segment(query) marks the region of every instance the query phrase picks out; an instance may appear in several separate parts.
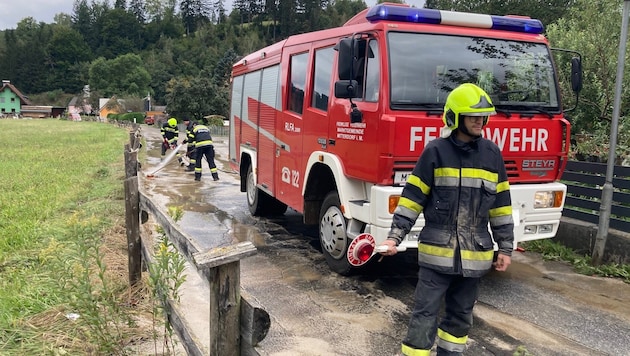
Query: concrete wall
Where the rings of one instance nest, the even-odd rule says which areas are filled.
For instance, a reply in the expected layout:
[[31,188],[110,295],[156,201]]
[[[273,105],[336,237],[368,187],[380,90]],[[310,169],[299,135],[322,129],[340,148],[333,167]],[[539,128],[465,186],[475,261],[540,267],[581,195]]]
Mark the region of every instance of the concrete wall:
[[[597,225],[566,217],[562,217],[558,232],[553,240],[573,249],[582,254],[586,254],[591,256],[596,240],[598,227]],[[604,255],[603,259],[605,263],[617,263],[630,264],[630,233],[609,229],[605,247]]]

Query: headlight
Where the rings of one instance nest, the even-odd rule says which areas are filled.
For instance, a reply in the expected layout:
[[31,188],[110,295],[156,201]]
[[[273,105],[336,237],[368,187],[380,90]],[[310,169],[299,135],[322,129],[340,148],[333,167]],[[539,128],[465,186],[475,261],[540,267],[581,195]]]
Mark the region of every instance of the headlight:
[[534,202],[534,209],[543,208],[554,208],[561,207],[563,200],[564,191],[540,191],[535,193]]

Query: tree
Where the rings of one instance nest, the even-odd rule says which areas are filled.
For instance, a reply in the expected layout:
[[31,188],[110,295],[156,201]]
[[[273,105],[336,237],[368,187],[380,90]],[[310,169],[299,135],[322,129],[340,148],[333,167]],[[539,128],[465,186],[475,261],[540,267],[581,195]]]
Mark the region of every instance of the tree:
[[[580,51],[583,59],[584,85],[580,98],[580,105],[576,111],[571,113],[574,132],[592,133],[602,129],[607,136],[608,124],[612,119],[618,50],[620,37],[621,7],[617,0],[605,0],[594,2],[587,0],[579,0],[575,7],[568,12],[566,17],[547,28],[547,34],[551,43],[555,47],[574,49]],[[622,101],[620,116],[625,117],[628,113],[629,86],[630,82],[629,67],[625,66]],[[565,98],[571,95],[569,80],[564,80],[562,84],[562,93]],[[564,78],[568,78],[568,67],[560,68]]]
[[224,3],[224,0],[215,0],[214,4],[213,5],[213,21],[214,19],[216,23],[222,23],[225,21],[226,17],[226,11]]
[[63,26],[71,26],[72,24],[72,17],[70,14],[64,13],[57,13],[54,17],[53,19],[56,24]]
[[190,115],[193,119],[203,121],[205,116],[212,114],[227,116],[229,106],[225,88],[219,87],[207,73],[202,72],[200,76],[192,78],[186,77],[182,77],[171,79],[167,85],[166,103],[169,112],[177,117],[186,114]]
[[237,62],[240,56],[233,50],[235,49],[230,48],[225,52],[223,56],[219,59],[214,68],[213,77],[218,85],[221,85],[225,83],[229,83],[233,63]]
[[367,4],[363,1],[345,0],[338,0],[340,1],[335,1],[333,5],[328,7],[326,11],[330,23],[329,26],[341,26],[348,20],[358,13],[367,8]]
[[116,9],[120,9],[125,10],[126,8],[126,0],[115,0],[114,8]]
[[130,0],[128,11],[128,12],[132,14],[139,23],[143,24],[147,21],[146,14],[146,8],[143,0]]
[[121,96],[126,95],[134,95],[142,97],[146,95],[150,90],[149,85],[151,78],[140,56],[133,54],[126,54],[111,60],[100,57],[93,62],[89,69],[89,85],[93,90],[97,90],[104,95],[109,97],[115,95]]
[[7,53],[3,65],[11,65],[6,69],[10,75],[2,79],[9,79],[22,91],[26,93],[38,93],[48,90],[50,82],[48,75],[49,64],[45,44],[51,39],[53,26],[42,22],[38,23],[31,17],[27,17],[20,21],[16,29],[5,31],[10,34],[6,36],[7,44]]
[[100,43],[98,36],[99,30],[97,20],[104,9],[101,7],[107,5],[99,5],[93,2],[91,7],[86,0],[75,0],[72,17],[73,28],[80,33],[93,51],[97,49]]
[[108,58],[113,58],[126,53],[132,53],[139,49],[144,48],[144,38],[142,25],[137,20],[133,14],[121,9],[106,10],[98,19],[97,23],[99,30],[98,34],[99,42],[99,46],[95,51],[96,55]]
[[195,31],[201,23],[207,22],[210,16],[210,9],[206,1],[202,0],[181,0],[180,7],[180,12],[184,26],[186,29],[186,33],[189,34]]
[[53,35],[51,39],[48,43],[46,52],[48,56],[47,61],[50,67],[50,71],[49,75],[53,84],[50,86],[55,89],[60,89],[67,93],[77,93],[87,82],[87,72],[85,64],[92,60],[92,54],[91,50],[79,32],[67,26],[57,26],[53,28]]

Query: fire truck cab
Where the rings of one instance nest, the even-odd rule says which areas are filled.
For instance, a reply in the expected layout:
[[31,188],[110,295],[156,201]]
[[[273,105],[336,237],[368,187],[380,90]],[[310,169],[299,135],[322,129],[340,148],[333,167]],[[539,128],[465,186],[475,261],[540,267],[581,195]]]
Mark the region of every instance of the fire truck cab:
[[[515,225],[515,243],[553,237],[558,229],[567,187],[558,181],[565,166],[570,145],[570,124],[564,116],[556,68],[540,21],[521,17],[497,16],[413,8],[406,5],[384,3],[362,11],[341,27],[293,36],[244,57],[233,66],[230,117],[230,162],[241,175],[241,191],[245,192],[251,214],[260,216],[284,214],[288,207],[302,214],[306,224],[318,224],[322,251],[331,270],[348,275],[354,268],[347,259],[348,245],[359,235],[369,235],[378,244],[386,238],[401,191],[425,144],[439,137],[445,100],[450,90],[465,82],[476,83],[491,96],[497,112],[484,129],[484,136],[495,142],[502,150],[510,181]],[[407,249],[417,249],[417,235],[424,224],[422,214],[401,245]],[[580,57],[572,57],[572,87],[576,92],[581,88]]]

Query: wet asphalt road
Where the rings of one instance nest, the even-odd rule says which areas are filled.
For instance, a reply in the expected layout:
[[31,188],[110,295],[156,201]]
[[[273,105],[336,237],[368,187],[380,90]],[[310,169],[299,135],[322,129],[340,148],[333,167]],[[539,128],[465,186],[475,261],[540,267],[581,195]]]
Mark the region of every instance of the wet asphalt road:
[[[243,241],[252,241],[258,250],[258,254],[241,261],[241,285],[243,290],[269,312],[272,322],[271,330],[256,350],[262,355],[396,355],[413,305],[413,295],[416,279],[415,254],[411,252],[372,263],[368,270],[350,277],[343,277],[330,272],[321,253],[316,228],[302,225],[300,215],[290,210],[283,217],[275,219],[254,218],[249,214],[244,193],[239,192],[238,176],[231,172],[227,160],[227,138],[217,137],[214,142],[221,181],[213,182],[204,161],[202,182],[195,182],[192,175],[173,161],[152,178],[143,178],[145,190],[166,206],[182,206],[185,212],[179,223],[187,233],[194,237],[200,251]],[[483,279],[478,303],[475,309],[475,322],[465,355],[512,355],[519,349],[525,355],[630,355],[630,286],[616,280],[578,275],[563,263],[542,261],[537,254],[515,252],[511,268],[505,273],[493,272]],[[152,127],[143,126],[146,148],[145,170],[159,166],[159,131]],[[191,298],[191,305],[204,303],[203,285],[198,283],[186,292]]]

